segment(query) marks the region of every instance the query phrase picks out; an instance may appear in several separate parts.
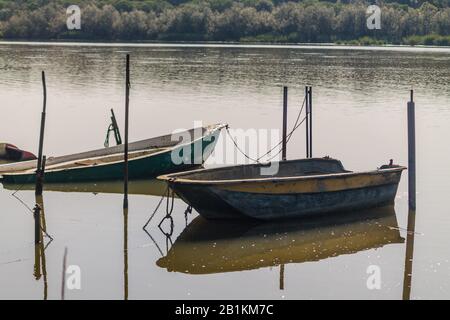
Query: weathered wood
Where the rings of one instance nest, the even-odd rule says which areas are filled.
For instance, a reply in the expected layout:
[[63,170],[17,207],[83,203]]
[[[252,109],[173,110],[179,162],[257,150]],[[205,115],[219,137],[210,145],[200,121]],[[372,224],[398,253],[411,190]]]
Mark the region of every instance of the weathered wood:
[[46,156],[44,156],[43,155],[40,169],[38,169],[38,173],[36,175],[36,181],[35,194],[37,197],[42,196],[44,182],[46,163]]
[[278,173],[270,178],[262,178],[259,170],[264,164],[241,165],[222,168],[196,170],[185,173],[172,174],[157,177],[168,182],[170,187],[184,200],[205,218],[215,219],[257,218],[265,220],[287,218],[295,218],[332,212],[365,209],[380,206],[393,204],[402,172],[406,168],[399,166],[392,166],[371,171],[361,172],[353,172],[345,170],[339,160],[320,158],[280,161]]
[[312,110],[313,110],[312,88],[310,85],[309,90],[309,131],[309,157],[312,158],[312,136],[313,124],[313,120],[312,116],[313,114]]
[[42,187],[43,181],[42,172],[42,161],[44,138],[45,128],[46,112],[47,94],[45,74],[43,70],[42,73],[43,97],[43,109],[41,115],[41,121],[39,141],[39,146],[37,163],[36,178],[36,186],[35,195],[41,195],[43,186]]
[[308,158],[310,157],[309,152],[309,109],[308,111],[309,105],[309,88],[307,85],[305,88],[305,110],[306,118],[305,122],[306,136],[305,134],[306,142],[305,144],[306,148],[306,158]]
[[312,87],[306,85],[305,90],[305,108],[306,136],[306,158],[311,158],[312,156]]
[[123,208],[128,208],[128,181],[129,177],[128,166],[128,154],[129,122],[129,104],[130,82],[130,67],[129,63],[130,61],[130,57],[127,53],[126,60],[126,77],[125,86],[126,90],[125,97],[125,135],[124,158],[124,197]]
[[411,90],[410,95],[410,100],[407,105],[408,131],[408,191],[409,207],[412,211],[416,209],[416,157],[415,134],[415,104],[413,98],[413,90]]
[[286,160],[287,158],[287,109],[288,101],[287,103],[288,95],[288,89],[285,85],[283,88],[283,129],[282,136],[282,160]]

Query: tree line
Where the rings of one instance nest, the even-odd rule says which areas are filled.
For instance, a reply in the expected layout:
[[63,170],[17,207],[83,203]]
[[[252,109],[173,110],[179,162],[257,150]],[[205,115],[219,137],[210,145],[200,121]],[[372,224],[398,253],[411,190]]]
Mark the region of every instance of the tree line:
[[[149,1],[68,1],[34,0],[30,6],[30,0],[8,1],[0,0],[0,37],[7,39],[71,39],[125,41],[240,41],[277,42],[336,42],[369,44],[392,43],[450,45],[450,9],[446,0],[436,0],[436,4],[422,2],[420,6],[411,6],[407,0],[402,3],[380,3],[381,13],[381,29],[369,30],[366,25],[368,1],[329,1],[306,0],[301,2],[262,0],[235,1],[231,0],[199,0],[184,2],[180,0],[163,1],[159,0]],[[81,8],[81,30],[68,30],[66,24],[66,7],[77,2]]]

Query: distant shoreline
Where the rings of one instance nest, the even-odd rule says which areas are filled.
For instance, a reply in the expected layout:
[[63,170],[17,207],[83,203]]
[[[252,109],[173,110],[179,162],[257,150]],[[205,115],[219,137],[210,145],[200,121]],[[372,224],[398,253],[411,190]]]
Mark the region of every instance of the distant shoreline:
[[210,41],[126,41],[128,42],[114,41],[66,40],[10,40],[0,39],[0,45],[36,45],[49,46],[53,45],[62,46],[88,46],[111,47],[209,47],[224,48],[231,47],[254,48],[292,48],[315,49],[313,48],[328,49],[357,50],[371,50],[378,51],[382,50],[407,51],[435,51],[450,52],[450,46],[409,45],[396,45],[392,44],[372,45],[359,45],[347,44],[325,43],[279,43],[257,42],[232,42]]

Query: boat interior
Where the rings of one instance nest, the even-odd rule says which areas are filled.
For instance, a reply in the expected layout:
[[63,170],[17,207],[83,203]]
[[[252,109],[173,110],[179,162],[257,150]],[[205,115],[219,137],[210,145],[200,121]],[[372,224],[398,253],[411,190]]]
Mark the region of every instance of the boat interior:
[[[339,160],[328,158],[312,158],[308,159],[302,159],[277,162],[279,166],[277,173],[269,176],[274,177],[307,176],[312,175],[352,172],[345,170],[342,164]],[[266,178],[270,175],[264,175],[263,167],[268,167],[270,164],[255,164],[253,165],[243,165],[224,167],[212,169],[200,170],[192,171],[184,173],[178,173],[169,175],[168,177],[180,178],[184,179],[193,180],[236,180],[262,178]]]

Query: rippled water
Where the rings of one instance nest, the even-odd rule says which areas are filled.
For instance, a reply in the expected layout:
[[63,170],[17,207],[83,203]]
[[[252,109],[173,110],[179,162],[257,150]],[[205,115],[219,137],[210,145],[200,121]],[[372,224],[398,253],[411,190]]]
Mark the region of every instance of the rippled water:
[[[48,112],[45,149],[47,155],[60,155],[102,147],[109,120],[109,109],[113,107],[122,124],[124,98],[124,55],[131,53],[132,75],[130,130],[131,141],[173,132],[177,128],[191,128],[196,120],[207,123],[226,122],[233,128],[260,128],[279,129],[281,125],[281,85],[289,85],[289,112],[291,124],[303,99],[304,85],[312,85],[314,96],[314,155],[338,157],[349,170],[373,169],[393,158],[396,163],[407,164],[406,125],[406,105],[411,87],[415,90],[417,121],[417,212],[411,294],[412,299],[450,298],[449,214],[445,202],[450,186],[448,139],[450,135],[450,49],[305,47],[299,46],[153,45],[54,44],[0,43],[1,140],[32,151],[37,149],[42,96],[40,72],[46,70],[48,90]],[[407,221],[406,174],[399,185],[395,208],[312,221],[284,223],[234,225],[209,223],[193,214],[188,216],[188,228],[184,219],[185,204],[176,198],[174,211],[175,227],[171,245],[156,226],[164,214],[164,205],[149,226],[150,236],[141,229],[157,205],[165,187],[155,182],[134,182],[128,219],[124,221],[120,183],[61,186],[53,186],[43,194],[47,231],[54,239],[45,250],[45,275],[36,280],[33,220],[25,207],[10,194],[14,191],[0,187],[0,298],[59,299],[64,248],[68,248],[67,264],[81,267],[83,288],[65,292],[68,299],[103,298],[107,299],[218,298],[312,298],[401,299],[404,291],[405,244]],[[301,129],[292,139],[288,148],[288,158],[304,157],[304,133]],[[366,285],[371,265],[381,270],[381,290],[369,290]],[[26,185],[16,194],[29,206],[35,205],[34,192]],[[124,235],[128,241],[128,250],[124,256]],[[126,221],[128,234],[123,234]]]

